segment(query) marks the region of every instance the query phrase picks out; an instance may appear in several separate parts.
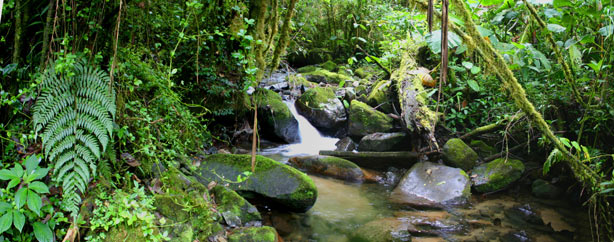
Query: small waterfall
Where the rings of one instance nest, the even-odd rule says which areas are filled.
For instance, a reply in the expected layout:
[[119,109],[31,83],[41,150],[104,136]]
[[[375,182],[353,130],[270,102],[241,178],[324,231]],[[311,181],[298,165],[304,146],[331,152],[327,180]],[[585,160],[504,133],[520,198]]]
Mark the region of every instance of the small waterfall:
[[285,145],[269,149],[264,150],[260,153],[264,155],[271,154],[280,154],[286,157],[289,157],[301,155],[318,155],[320,150],[333,150],[336,148],[335,143],[340,139],[329,137],[325,137],[304,117],[297,112],[293,101],[285,101],[285,103],[289,108],[294,117],[297,119],[299,128],[299,135],[302,140],[298,143]]

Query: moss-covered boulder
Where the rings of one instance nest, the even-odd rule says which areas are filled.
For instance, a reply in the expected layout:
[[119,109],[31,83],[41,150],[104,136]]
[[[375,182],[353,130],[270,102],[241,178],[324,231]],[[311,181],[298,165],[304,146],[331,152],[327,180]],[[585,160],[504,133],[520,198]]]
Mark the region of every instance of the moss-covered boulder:
[[306,89],[309,89],[320,85],[316,84],[318,83],[311,82],[306,79],[301,75],[287,75],[286,78],[286,80],[292,88],[298,88],[302,86],[303,87]]
[[463,170],[429,162],[419,162],[414,165],[404,176],[392,192],[391,197],[391,201],[401,204],[420,207],[444,207],[454,205],[463,205],[467,203],[471,193],[470,180],[467,174]]
[[484,193],[500,190],[504,188],[521,177],[525,169],[524,165],[520,160],[500,158],[481,165],[473,169],[472,176],[473,187],[476,191]]
[[532,194],[537,197],[539,198],[550,199],[554,199],[560,196],[562,193],[561,189],[554,185],[542,179],[538,179],[532,182]]
[[359,227],[352,235],[351,241],[362,242],[399,242],[412,241],[410,232],[408,231],[414,226],[398,218],[384,218],[372,221]]
[[391,80],[381,80],[375,85],[367,97],[367,103],[371,106],[376,107],[380,110],[386,113],[392,113],[393,111],[392,103],[390,98],[391,94],[390,92]]
[[378,133],[380,132],[371,134],[365,136],[360,140],[358,148],[359,151],[374,151],[378,152],[391,151],[409,151],[410,145],[409,137],[406,133],[402,132],[386,133]]
[[301,157],[293,157],[289,159],[289,163],[298,168],[305,170],[310,173],[318,174],[322,175],[350,181],[361,181],[364,179],[362,170],[357,165],[350,161],[341,158],[329,156],[303,156]]
[[495,154],[498,153],[496,149],[485,142],[481,140],[472,140],[469,145],[472,149],[477,152],[480,157],[485,158]]
[[477,153],[467,145],[460,139],[456,138],[451,138],[453,139],[448,140],[443,147],[442,154],[443,152],[443,157],[447,164],[454,167],[460,168],[466,171],[470,170],[476,165],[478,158]]
[[364,103],[357,100],[352,100],[350,105],[349,118],[349,135],[356,137],[362,137],[369,134],[379,132],[386,132],[390,131],[393,127],[393,119],[385,114],[376,110],[368,105]]
[[296,71],[299,73],[305,73],[312,72],[318,69],[318,67],[314,65],[307,65],[309,66],[304,66],[297,69]]
[[217,209],[226,223],[228,225],[232,227],[239,227],[249,222],[262,220],[262,218],[256,207],[251,204],[246,200],[234,191],[223,186],[215,186],[212,190],[217,205]]
[[337,64],[330,60],[325,62],[321,64],[320,63],[320,67],[327,71],[334,72],[337,68]]
[[297,108],[298,113],[306,117],[315,127],[327,130],[335,129],[341,127],[347,119],[347,115],[343,104],[336,96],[334,92],[331,88],[319,87],[315,87],[302,94],[295,104]]
[[274,242],[278,241],[278,236],[276,230],[272,227],[266,226],[261,227],[248,227],[236,229],[232,231],[228,238],[228,242]]
[[254,94],[258,109],[262,133],[269,137],[283,140],[284,142],[291,143],[295,143],[300,142],[300,138],[298,130],[298,122],[282,99],[279,94],[271,90],[260,88]]
[[343,81],[347,82],[348,83],[354,80],[349,76],[341,74],[326,70],[327,69],[317,69],[314,71],[310,72],[302,73],[306,78],[307,80],[318,83],[322,82],[330,84],[338,84]]
[[[304,212],[313,206],[317,198],[317,188],[311,179],[305,174],[296,169],[268,158],[261,156],[256,156],[255,172],[245,178],[244,172],[251,171],[251,155],[216,154],[205,157],[202,162],[198,170],[199,175],[197,177],[201,183],[206,184],[214,180],[219,184],[228,184],[231,189],[238,191],[241,195],[256,194],[263,198],[268,199],[271,203],[275,203],[295,212]],[[240,176],[246,179],[239,179]]]

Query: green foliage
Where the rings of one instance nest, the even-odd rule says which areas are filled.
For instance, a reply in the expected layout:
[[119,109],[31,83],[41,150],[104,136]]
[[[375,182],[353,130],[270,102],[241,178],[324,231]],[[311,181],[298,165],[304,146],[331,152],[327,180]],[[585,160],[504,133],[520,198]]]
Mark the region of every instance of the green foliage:
[[165,225],[165,219],[158,220],[154,214],[155,207],[153,205],[155,201],[153,196],[146,194],[144,188],[135,181],[133,189],[127,193],[121,189],[115,190],[111,195],[104,192],[99,193],[95,202],[95,208],[93,212],[93,216],[90,221],[90,228],[91,233],[84,240],[89,241],[99,242],[112,240],[115,238],[107,238],[109,231],[114,228],[118,229],[137,228],[140,234],[148,241],[164,241],[169,240],[166,232],[159,232],[158,224]]
[[108,74],[100,70],[79,62],[74,64],[74,69],[58,73],[52,68],[45,73],[41,86],[42,92],[35,105],[33,119],[35,131],[41,133],[42,144],[45,156],[49,160],[54,164],[54,180],[63,186],[64,209],[76,215],[81,199],[79,192],[84,192],[90,180],[96,173],[96,161],[100,159],[111,139],[113,130],[113,120],[115,116],[115,92],[108,87],[110,82]]
[[[2,189],[0,200],[0,235],[6,235],[10,234],[16,237],[20,234],[27,235],[31,228],[37,240],[42,242],[53,241],[53,234],[50,228],[50,222],[41,224],[40,219],[44,218],[48,212],[48,204],[44,210],[41,195],[49,193],[49,187],[39,180],[46,176],[49,169],[39,167],[40,159],[37,155],[31,155],[24,160],[25,168],[17,162],[11,169],[4,169],[0,170],[0,180],[8,181],[7,189]],[[17,187],[16,192],[11,189]]]

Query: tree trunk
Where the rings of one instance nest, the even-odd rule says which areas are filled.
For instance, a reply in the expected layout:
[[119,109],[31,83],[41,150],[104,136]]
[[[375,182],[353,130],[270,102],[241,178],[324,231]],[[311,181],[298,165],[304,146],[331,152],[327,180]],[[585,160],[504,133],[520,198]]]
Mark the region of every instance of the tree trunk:
[[13,52],[12,63],[18,64],[18,66],[21,62],[21,43],[23,32],[23,11],[22,0],[16,0],[16,3],[14,11],[15,11],[15,28],[14,39]]
[[42,70],[47,67],[46,66],[50,41],[50,34],[52,26],[53,16],[54,0],[49,0],[48,8],[47,13],[46,19],[46,23],[44,28],[42,44],[42,49],[40,55],[40,65],[39,69]]
[[251,8],[251,18],[256,20],[256,23],[253,29],[252,34],[254,36],[253,49],[255,56],[256,66],[258,70],[256,74],[256,80],[259,81],[263,78],[266,66],[266,62],[264,56],[265,45],[267,40],[265,32],[266,20],[266,14],[268,7],[269,1],[253,1]]
[[273,59],[271,65],[271,72],[276,69],[279,65],[281,55],[287,47],[289,43],[290,24],[293,14],[295,5],[298,0],[291,0],[290,4],[285,15],[283,25],[280,34],[279,42],[277,44],[274,51]]

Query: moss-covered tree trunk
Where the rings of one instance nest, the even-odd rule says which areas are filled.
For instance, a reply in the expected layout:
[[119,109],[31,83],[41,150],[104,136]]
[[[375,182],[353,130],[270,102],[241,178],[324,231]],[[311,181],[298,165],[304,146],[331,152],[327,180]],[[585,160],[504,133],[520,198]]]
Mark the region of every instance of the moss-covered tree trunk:
[[14,8],[15,14],[15,28],[14,37],[13,50],[12,63],[18,64],[18,66],[21,62],[21,44],[23,37],[23,27],[24,23],[23,19],[24,15],[23,10],[22,0],[16,0],[15,3],[15,10]]
[[45,25],[43,33],[42,48],[40,54],[40,65],[39,67],[42,71],[45,67],[47,59],[47,54],[49,50],[50,35],[52,26],[54,3],[56,2],[53,0],[49,0],[47,13]]
[[259,0],[252,2],[250,17],[253,19],[257,20],[251,32],[254,37],[253,49],[254,57],[258,70],[256,74],[256,80],[260,81],[263,77],[266,66],[266,61],[264,57],[264,51],[266,48],[265,43],[266,45],[267,40],[265,32],[266,22],[266,14],[268,9],[268,5],[269,1]]
[[298,0],[291,0],[290,4],[285,15],[283,25],[280,33],[280,37],[278,43],[275,48],[273,56],[273,59],[271,63],[271,72],[279,66],[280,58],[283,53],[287,47],[289,43],[289,35],[291,27],[290,22],[293,16],[294,8]]

